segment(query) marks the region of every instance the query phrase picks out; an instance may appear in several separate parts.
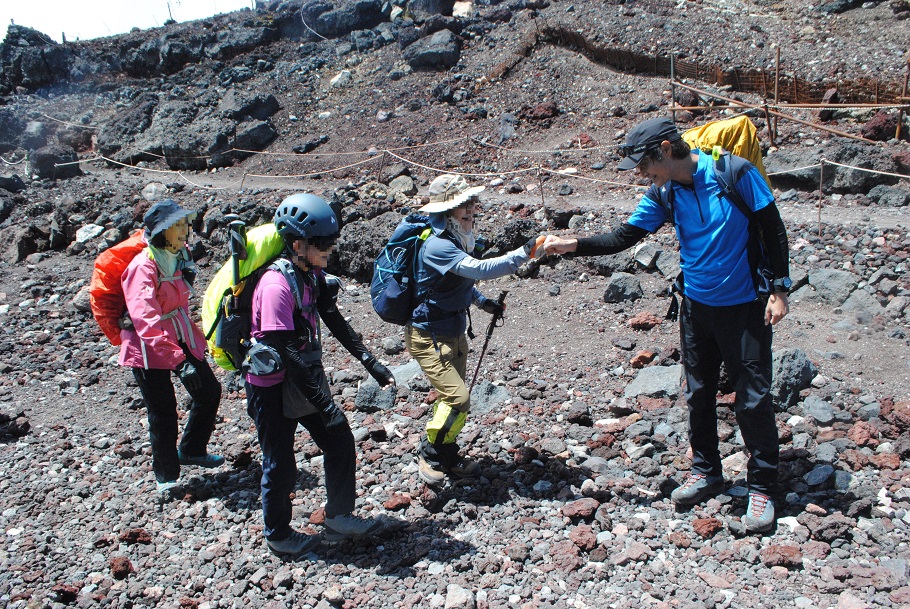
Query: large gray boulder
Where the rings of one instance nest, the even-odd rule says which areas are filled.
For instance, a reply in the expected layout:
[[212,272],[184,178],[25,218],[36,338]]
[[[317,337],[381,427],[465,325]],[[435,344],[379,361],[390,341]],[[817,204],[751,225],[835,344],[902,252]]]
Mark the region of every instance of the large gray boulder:
[[373,265],[377,256],[393,231],[403,217],[396,212],[388,212],[371,220],[359,220],[343,225],[336,249],[336,255],[330,261],[328,268],[329,272],[353,278],[361,282],[368,283],[372,280]]
[[66,148],[56,144],[52,144],[29,152],[28,161],[30,172],[42,179],[65,179],[82,175],[82,171],[78,162],[78,156],[72,148]]
[[815,291],[800,291],[801,297],[810,300],[818,301],[835,306],[839,306],[844,303],[857,286],[857,279],[851,272],[833,269],[820,269],[809,272],[809,284]]
[[604,294],[604,301],[608,303],[617,303],[633,301],[642,298],[644,294],[639,279],[635,275],[618,271],[611,276]]
[[461,46],[458,37],[449,30],[441,30],[430,36],[419,40],[407,47],[403,52],[403,56],[413,70],[420,70],[439,71],[448,69],[456,65],[460,57]]
[[[370,30],[387,19],[382,10],[383,3],[378,0],[359,0],[348,5],[338,8],[330,2],[322,0],[313,0],[303,5],[300,12],[301,17],[306,25],[321,36],[328,38],[333,38],[346,36],[355,30]],[[310,34],[314,39],[316,35]]]
[[905,187],[897,186],[890,186],[881,184],[874,187],[867,193],[867,197],[871,202],[882,206],[895,207],[901,207],[910,205],[910,190]]
[[772,385],[771,390],[772,398],[784,408],[795,405],[799,400],[801,391],[809,387],[813,378],[817,375],[817,369],[804,352],[798,349],[789,348],[780,350],[775,350],[772,356]]
[[674,399],[679,395],[681,386],[682,364],[669,366],[652,366],[642,369],[631,383],[625,388],[624,397],[628,399],[642,395],[652,397],[666,397]]

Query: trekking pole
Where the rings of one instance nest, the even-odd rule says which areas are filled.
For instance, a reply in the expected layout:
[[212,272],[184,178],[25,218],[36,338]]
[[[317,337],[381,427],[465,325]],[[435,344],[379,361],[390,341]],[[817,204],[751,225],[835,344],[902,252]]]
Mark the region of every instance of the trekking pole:
[[247,260],[245,223],[236,214],[230,214],[225,217],[229,220],[229,243],[231,255],[232,271],[232,292],[236,298],[236,293],[234,289],[240,282],[240,260]]
[[[482,348],[473,376],[469,389],[469,396],[472,391],[478,375],[480,367],[495,327],[496,327],[503,318],[504,311],[494,314],[487,328],[484,342]],[[496,302],[503,307],[504,301],[508,293],[508,290],[502,290]]]

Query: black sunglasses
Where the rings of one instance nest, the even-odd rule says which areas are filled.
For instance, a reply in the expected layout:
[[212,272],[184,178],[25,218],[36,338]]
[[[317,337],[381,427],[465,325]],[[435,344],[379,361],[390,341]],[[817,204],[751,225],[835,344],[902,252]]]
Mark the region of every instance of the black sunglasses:
[[338,238],[337,234],[332,236],[316,236],[309,238],[308,242],[319,250],[326,251],[336,244]]

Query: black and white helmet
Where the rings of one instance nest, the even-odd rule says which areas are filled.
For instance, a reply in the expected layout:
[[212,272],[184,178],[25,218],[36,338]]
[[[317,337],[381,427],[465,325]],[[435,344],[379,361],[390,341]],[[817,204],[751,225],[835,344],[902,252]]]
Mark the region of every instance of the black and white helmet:
[[340,229],[336,215],[328,203],[321,198],[307,193],[299,193],[287,197],[278,207],[274,216],[273,221],[279,234],[286,239],[322,237],[331,237],[339,235]]

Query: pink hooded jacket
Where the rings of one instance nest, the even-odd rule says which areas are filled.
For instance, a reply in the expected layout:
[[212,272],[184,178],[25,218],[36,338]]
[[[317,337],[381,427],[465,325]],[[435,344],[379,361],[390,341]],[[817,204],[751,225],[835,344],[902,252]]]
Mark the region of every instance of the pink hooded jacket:
[[159,278],[159,268],[147,248],[133,259],[122,276],[121,283],[129,314],[134,326],[133,330],[122,329],[120,334],[122,341],[119,360],[120,365],[135,368],[175,370],[186,358],[179,344],[184,343],[196,358],[203,359],[206,343],[203,333],[190,318],[188,305],[190,289],[179,270],[171,278]]

